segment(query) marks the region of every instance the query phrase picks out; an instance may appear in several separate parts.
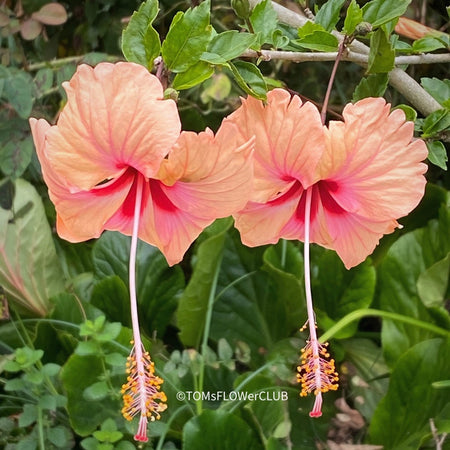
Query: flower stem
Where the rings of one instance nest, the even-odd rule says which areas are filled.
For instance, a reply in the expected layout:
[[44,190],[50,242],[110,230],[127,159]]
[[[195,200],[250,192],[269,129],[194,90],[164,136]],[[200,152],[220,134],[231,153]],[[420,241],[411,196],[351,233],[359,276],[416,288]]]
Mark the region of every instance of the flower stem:
[[[205,362],[211,323],[212,313],[214,303],[216,296],[217,284],[222,258],[221,254],[218,261],[217,261],[209,295],[203,335],[201,346],[201,355],[199,375],[198,384],[198,391],[201,393],[203,389],[204,380]],[[199,400],[195,402],[198,416],[202,411],[202,397],[201,394]]]
[[341,60],[342,56],[347,44],[347,40],[345,36],[344,39],[340,42],[339,46],[338,53],[335,60],[330,78],[325,96],[321,112],[321,119],[323,124],[325,124],[326,117],[328,105],[331,93],[332,88],[336,74],[338,66]]

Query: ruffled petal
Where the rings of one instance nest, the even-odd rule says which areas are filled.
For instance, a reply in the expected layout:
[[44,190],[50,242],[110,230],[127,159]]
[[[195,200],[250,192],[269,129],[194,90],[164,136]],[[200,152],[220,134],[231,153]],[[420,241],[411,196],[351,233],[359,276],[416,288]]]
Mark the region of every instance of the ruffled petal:
[[169,156],[162,164],[159,176],[162,182],[167,186],[162,189],[173,204],[178,208],[192,215],[206,219],[213,219],[226,217],[238,211],[244,207],[248,200],[252,185],[253,166],[251,157],[254,143],[254,138],[244,141],[239,135],[234,124],[225,120],[215,137],[210,130],[198,134],[191,132],[183,132]]
[[325,143],[323,129],[319,113],[316,107],[309,103],[302,105],[300,98],[296,96],[291,97],[289,93],[282,89],[275,89],[268,94],[267,105],[251,97],[242,101],[242,106],[229,116],[228,120],[234,123],[242,136],[247,139],[256,135],[255,154],[255,174],[254,187],[251,200],[257,202],[264,202],[272,199],[289,189],[289,183],[293,178],[299,180],[305,188],[311,185],[319,179],[316,169],[317,164],[325,149]]
[[149,200],[146,204],[143,213],[139,235],[140,238],[158,247],[164,255],[169,265],[173,265],[181,261],[185,253],[194,240],[198,237],[202,230],[214,221],[212,217],[204,218],[198,217],[190,213],[179,208],[170,200],[172,188],[166,186],[157,180],[149,180],[149,191],[150,195]]
[[82,190],[87,190],[104,181],[117,177],[129,165],[149,177],[154,176],[158,170],[161,162],[175,142],[179,134],[181,127],[176,105],[172,100],[163,100],[163,87],[158,79],[141,66],[133,63],[122,62],[117,64],[101,63],[94,68],[86,65],[80,65],[76,73],[69,83],[64,83],[68,101],[55,127],[48,131],[46,151],[47,157],[54,171]]
[[327,157],[321,162],[322,176],[330,182],[330,193],[338,204],[347,211],[371,219],[375,218],[379,221],[399,218],[409,213],[419,202],[423,195],[426,181],[423,175],[428,167],[421,162],[427,157],[426,144],[421,140],[413,140],[413,122],[405,122],[404,112],[396,110],[389,114],[389,107],[383,99],[368,98],[345,108],[343,113],[345,122],[332,122],[327,133]]
[[[243,244],[252,247],[268,244],[275,244],[281,238],[294,238],[285,231],[288,224],[296,220],[295,214],[303,191],[303,189],[299,182],[292,182],[291,187],[286,193],[271,201],[264,203],[249,202],[243,210],[234,215],[235,221],[235,227],[239,230]],[[300,239],[296,234],[295,238]]]

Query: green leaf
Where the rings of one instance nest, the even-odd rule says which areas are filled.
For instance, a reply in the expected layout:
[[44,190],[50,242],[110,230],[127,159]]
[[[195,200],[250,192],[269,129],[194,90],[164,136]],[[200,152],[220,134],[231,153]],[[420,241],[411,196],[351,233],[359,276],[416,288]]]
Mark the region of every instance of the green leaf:
[[441,80],[437,78],[429,78],[423,77],[425,78],[421,78],[421,83],[422,87],[440,103],[443,105],[444,103],[449,101],[450,97],[450,80],[447,79]]
[[23,408],[23,410],[22,414],[20,414],[18,423],[20,427],[26,427],[37,421],[38,413],[37,406],[33,404],[25,404]]
[[15,194],[15,186],[13,182],[10,178],[6,178],[0,182],[0,208],[7,210],[11,210]]
[[32,185],[18,178],[15,183],[16,194],[14,200],[14,210],[18,211],[28,203],[32,202],[32,208],[22,217],[11,221],[12,217],[9,211],[0,209],[0,283],[8,295],[8,300],[25,309],[43,317],[48,312],[51,306],[49,298],[64,290],[64,279],[60,267],[53,242],[50,227],[47,220],[41,198]]
[[396,0],[394,3],[390,0],[372,0],[364,5],[362,9],[364,21],[370,22],[374,27],[378,27],[404,14],[411,0]]
[[199,61],[202,54],[206,51],[211,38],[212,30],[210,23],[210,1],[206,0],[197,7],[192,9],[188,9],[185,13],[179,12],[175,15],[166,38],[162,46],[162,55],[165,63],[168,69],[173,72],[178,73],[185,71]]
[[[141,320],[141,327],[151,336],[155,330],[162,335],[171,319],[176,307],[177,297],[184,286],[184,276],[180,267],[168,267],[166,260],[158,249],[139,240],[137,254],[137,292],[139,312]],[[96,242],[93,248],[93,254],[94,270],[97,277],[110,277],[116,275],[120,277],[124,285],[128,287],[128,266],[130,246],[130,238],[116,232],[105,232]],[[123,285],[120,289],[121,293],[119,300],[127,304],[117,305],[107,304],[106,299],[99,290],[98,294],[102,297],[101,302],[110,320],[117,320],[118,311],[128,311],[129,298],[124,297]],[[129,320],[128,316],[119,319],[125,326]],[[101,299],[96,297],[96,301]]]
[[18,71],[5,80],[3,91],[3,96],[16,111],[19,116],[27,120],[30,115],[34,101],[33,94],[33,78],[27,73],[22,71]]
[[315,22],[323,26],[326,31],[330,31],[334,29],[336,25],[339,20],[340,11],[345,1],[346,0],[328,0],[320,9],[316,15]]
[[116,322],[121,322],[124,326],[131,327],[130,306],[129,295],[127,287],[120,277],[116,275],[112,275],[103,279],[95,285],[92,292],[91,303],[105,313],[109,321]]
[[260,46],[265,43],[271,44],[273,35],[277,28],[278,21],[278,17],[272,5],[271,0],[263,0],[254,6],[249,19],[254,31],[258,38]]
[[[375,270],[369,259],[351,270],[346,270],[342,262],[335,252],[325,250],[318,261],[318,276],[313,281],[313,288],[317,319],[319,327],[323,329],[328,329],[340,319],[349,313],[356,310],[369,307],[372,302],[375,290],[376,277]],[[357,330],[357,323],[352,323],[342,330],[335,336],[338,338],[348,338],[355,334]],[[331,279],[333,283],[326,282]]]
[[203,61],[199,61],[185,71],[176,75],[173,81],[172,86],[174,89],[179,90],[188,89],[201,83],[209,78],[214,74],[214,70],[210,63]]
[[392,47],[391,43],[382,29],[379,29],[372,34],[370,40],[370,50],[368,62],[368,67],[367,71],[370,73],[386,73],[394,68],[395,52]]
[[447,170],[447,166],[448,158],[447,152],[443,143],[439,141],[428,141],[427,146],[429,154],[428,155],[428,160],[433,164],[439,167],[444,170]]
[[260,443],[251,427],[241,418],[229,412],[220,410],[204,410],[200,415],[193,418],[186,423],[183,429],[183,447],[187,449],[209,449],[216,448],[219,442],[221,450],[259,450],[261,447]]
[[97,356],[87,356],[71,355],[63,367],[61,374],[61,379],[68,398],[67,409],[69,416],[71,425],[74,431],[81,436],[86,436],[93,433],[102,422],[110,417],[115,417],[120,408],[118,400],[113,400],[110,396],[105,397],[101,402],[95,401],[89,401],[84,398],[83,393],[85,389],[98,381],[98,378],[104,374],[103,363],[101,359]]
[[356,2],[356,0],[352,0],[347,9],[345,18],[344,25],[342,32],[346,34],[346,35],[350,35],[354,33],[357,25],[363,21],[363,17],[362,10]]
[[449,285],[450,267],[450,252],[447,256],[434,264],[425,271],[421,273],[417,281],[417,291],[424,305],[428,307],[437,306],[441,306],[445,300]]
[[34,78],[34,82],[37,93],[38,98],[42,96],[49,90],[52,88],[53,84],[54,73],[52,69],[47,67],[48,68],[43,68],[39,70],[36,74]]
[[160,54],[161,46],[159,35],[152,26],[152,22],[156,17],[158,13],[158,0],[148,0],[140,6],[139,10],[134,12],[127,27],[123,32],[122,37],[122,51],[127,60],[138,63],[150,69],[152,68],[154,59]]
[[447,131],[450,127],[450,110],[445,108],[435,111],[426,117],[423,123],[423,132],[422,137],[425,138],[431,137],[437,133],[443,131]]
[[[417,283],[422,273],[439,261],[445,258],[450,250],[450,236],[448,232],[450,225],[450,212],[442,206],[439,220],[433,220],[429,222],[428,226],[403,235],[391,246],[379,267],[379,300],[381,309],[436,324],[436,320],[444,326],[448,326],[448,314],[441,310],[442,317],[435,315],[436,310],[427,308],[420,298],[417,287]],[[431,332],[410,325],[385,319],[382,325],[382,339],[384,355],[389,366],[393,366],[401,355],[415,344],[435,336]]]
[[19,140],[20,139],[12,139],[1,149],[0,158],[0,169],[4,175],[9,176],[14,179],[19,177],[24,173],[31,161],[33,150],[33,141],[29,136],[28,138]]
[[245,50],[249,48],[257,41],[257,37],[253,34],[245,33],[241,33],[235,30],[231,30],[215,35],[208,46],[208,53],[216,54],[223,58],[226,61],[239,57]]
[[[252,359],[248,365],[255,367],[264,360],[263,355],[270,351],[278,341],[292,335],[292,326],[291,307],[298,298],[298,308],[302,308],[301,300],[303,295],[299,292],[297,297],[289,299],[287,304],[282,303],[286,298],[286,293],[278,294],[277,285],[265,270],[261,270],[265,248],[249,249],[242,245],[238,234],[235,230],[231,230],[225,241],[223,260],[218,283],[218,290],[219,294],[214,305],[210,336],[213,341],[217,341],[221,338],[225,338],[233,347],[237,346],[242,349],[250,348]],[[298,313],[296,309],[294,314],[298,317]],[[270,261],[274,262],[272,258],[268,257]]]
[[260,100],[266,100],[267,86],[264,79],[258,67],[251,63],[238,60],[233,63],[230,63],[230,67],[237,83],[246,93]]
[[99,381],[94,383],[86,388],[83,392],[83,399],[90,401],[98,401],[103,399],[110,394],[110,389],[106,381]]
[[55,426],[57,427],[47,428],[47,434],[48,440],[58,448],[70,448],[71,442],[73,438],[72,434],[69,429],[63,426]]
[[360,82],[353,93],[352,102],[355,102],[364,98],[369,97],[378,97],[383,96],[388,84],[388,74],[384,73],[378,73],[376,74],[369,74],[366,78],[362,78]]
[[448,398],[439,391],[431,388],[432,383],[446,378],[450,372],[450,340],[432,339],[417,344],[400,357],[392,373],[387,394],[379,404],[370,423],[369,432],[371,443],[383,445],[385,450],[404,449],[418,449],[424,438],[430,434],[429,419],[438,416],[448,402]]
[[324,31],[316,31],[314,32],[294,41],[293,42],[301,47],[316,51],[327,52],[333,52],[337,50],[339,44],[338,40],[335,36],[328,32]]
[[391,109],[393,109],[393,110],[397,109],[401,109],[405,114],[406,121],[410,121],[415,122],[417,118],[417,113],[415,109],[407,105],[403,104],[400,104]]
[[[189,346],[198,347],[202,335],[206,317],[206,312],[210,293],[214,276],[218,266],[221,262],[221,256],[227,230],[231,227],[231,220],[223,220],[225,221],[216,222],[210,230],[215,230],[214,234],[211,235],[198,246],[196,261],[190,281],[183,293],[179,301],[179,305],[177,311],[177,325],[180,330],[179,337],[181,341],[184,345]],[[203,234],[208,235],[208,230]]]
[[412,49],[414,53],[425,53],[432,52],[439,49],[444,49],[448,47],[439,39],[432,37],[425,37],[414,41],[412,45]]
[[285,304],[288,312],[288,327],[293,330],[299,327],[305,316],[305,303],[303,279],[303,258],[298,247],[291,241],[283,241],[278,244],[270,246],[264,253],[264,263],[263,270],[267,271],[271,279],[276,285],[277,299],[281,304]]

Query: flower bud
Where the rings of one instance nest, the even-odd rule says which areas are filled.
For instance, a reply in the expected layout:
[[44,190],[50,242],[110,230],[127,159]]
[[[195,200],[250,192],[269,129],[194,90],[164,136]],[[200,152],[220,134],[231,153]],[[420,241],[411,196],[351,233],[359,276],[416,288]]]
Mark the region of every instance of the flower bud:
[[249,18],[251,13],[250,4],[249,5],[249,0],[231,0],[231,5],[235,12],[238,17],[245,20]]

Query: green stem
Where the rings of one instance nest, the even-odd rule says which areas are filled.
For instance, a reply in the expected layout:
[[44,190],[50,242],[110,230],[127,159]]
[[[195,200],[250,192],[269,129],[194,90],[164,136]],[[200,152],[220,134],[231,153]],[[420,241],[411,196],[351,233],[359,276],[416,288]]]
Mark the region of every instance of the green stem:
[[281,256],[281,265],[282,269],[285,269],[286,264],[287,248],[287,241],[286,239],[282,239],[281,241],[282,245],[281,251],[282,249]]
[[[203,388],[204,381],[205,361],[211,324],[212,314],[213,307],[216,295],[217,284],[222,258],[221,254],[217,262],[213,278],[209,295],[203,337],[201,345],[201,353],[200,368],[198,382],[198,392],[202,392]],[[196,403],[197,415],[201,414],[202,410],[202,397],[201,394],[199,399]]]
[[40,450],[45,450],[44,430],[43,427],[43,418],[42,411],[41,407],[37,406],[37,412],[38,416],[37,421],[38,426],[39,446]]
[[405,323],[427,330],[431,332],[448,338],[450,335],[449,331],[435,325],[416,319],[395,313],[373,309],[360,309],[346,315],[322,335],[319,340],[321,343],[328,341],[349,324],[364,317],[370,316],[379,317]]

